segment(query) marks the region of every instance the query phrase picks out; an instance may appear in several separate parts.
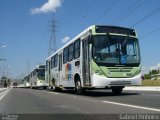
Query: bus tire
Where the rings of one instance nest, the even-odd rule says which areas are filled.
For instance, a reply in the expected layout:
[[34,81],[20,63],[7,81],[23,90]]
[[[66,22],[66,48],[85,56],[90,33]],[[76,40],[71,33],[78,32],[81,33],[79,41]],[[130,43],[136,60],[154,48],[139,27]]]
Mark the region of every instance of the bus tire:
[[43,89],[47,89],[47,86],[43,86]]
[[114,88],[110,88],[112,89],[112,93],[115,95],[120,95],[122,93],[123,87],[112,87]]
[[79,76],[75,81],[75,90],[76,94],[81,95],[85,93],[85,89],[83,88],[82,87]]
[[56,92],[61,92],[63,90],[61,88],[57,87],[55,87],[54,90]]

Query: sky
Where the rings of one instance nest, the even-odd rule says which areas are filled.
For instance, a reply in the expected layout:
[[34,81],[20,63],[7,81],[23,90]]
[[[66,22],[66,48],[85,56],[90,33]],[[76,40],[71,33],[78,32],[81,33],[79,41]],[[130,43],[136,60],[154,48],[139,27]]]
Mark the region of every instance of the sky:
[[0,0],[0,59],[5,59],[0,61],[0,76],[4,75],[3,74],[12,78],[19,78],[24,76],[27,72],[32,70],[36,65],[41,64],[45,64],[45,61],[48,56],[49,43],[51,34],[51,21],[53,17],[53,14],[55,14],[56,24],[56,46],[58,49],[81,32],[88,27],[94,24],[120,26],[133,28],[137,31],[139,39],[140,45],[142,66],[142,70],[145,71],[152,69],[160,68],[160,40],[159,36],[160,32],[160,0],[94,0],[31,0]]

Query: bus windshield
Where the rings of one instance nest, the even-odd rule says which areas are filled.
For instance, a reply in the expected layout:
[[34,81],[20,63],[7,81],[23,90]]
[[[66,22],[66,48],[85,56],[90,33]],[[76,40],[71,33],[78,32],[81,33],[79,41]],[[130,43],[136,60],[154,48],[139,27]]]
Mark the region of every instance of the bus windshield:
[[45,78],[45,69],[38,69],[38,75],[37,75],[39,79],[40,79],[44,80]]
[[135,38],[128,37],[124,36],[120,36],[106,35],[98,35],[93,37],[93,50],[92,55],[93,59],[97,64],[107,66],[138,66],[140,62],[140,58],[139,47],[138,40]]

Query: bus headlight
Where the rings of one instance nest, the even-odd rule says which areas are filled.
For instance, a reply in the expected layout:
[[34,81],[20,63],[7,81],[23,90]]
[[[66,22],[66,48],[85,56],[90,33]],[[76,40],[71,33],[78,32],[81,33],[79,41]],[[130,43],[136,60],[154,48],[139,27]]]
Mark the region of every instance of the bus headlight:
[[99,75],[103,75],[103,72],[101,71],[100,70]]
[[96,70],[95,73],[98,74],[99,74],[99,70]]
[[44,82],[40,80],[39,82],[38,80],[38,83],[42,83]]
[[109,78],[111,75],[111,73],[109,71],[108,74]]

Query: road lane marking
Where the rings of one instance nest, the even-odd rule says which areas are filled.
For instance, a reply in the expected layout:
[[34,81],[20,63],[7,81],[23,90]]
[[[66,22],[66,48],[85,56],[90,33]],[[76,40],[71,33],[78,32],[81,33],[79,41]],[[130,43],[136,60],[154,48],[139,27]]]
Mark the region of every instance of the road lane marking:
[[61,93],[59,93],[50,91],[42,90],[38,90],[35,92],[45,93],[46,92],[50,94],[56,94],[57,95]]
[[8,88],[0,88],[0,91],[3,91],[4,90]]
[[160,112],[160,109],[158,109],[146,107],[139,106],[127,104],[120,103],[108,101],[101,101],[104,103],[112,104],[122,106],[130,107],[135,108],[148,110],[153,111]]
[[1,94],[7,90],[5,89],[1,90],[0,89],[0,94]]
[[4,93],[3,91],[1,97],[0,95],[0,100],[2,100],[5,95],[11,90],[9,89],[5,90]]
[[0,90],[0,94],[1,94],[6,90]]
[[51,92],[49,92],[49,93],[58,95],[59,94],[61,93]]
[[140,94],[142,95],[149,96],[153,96],[160,97],[160,95],[150,94]]

